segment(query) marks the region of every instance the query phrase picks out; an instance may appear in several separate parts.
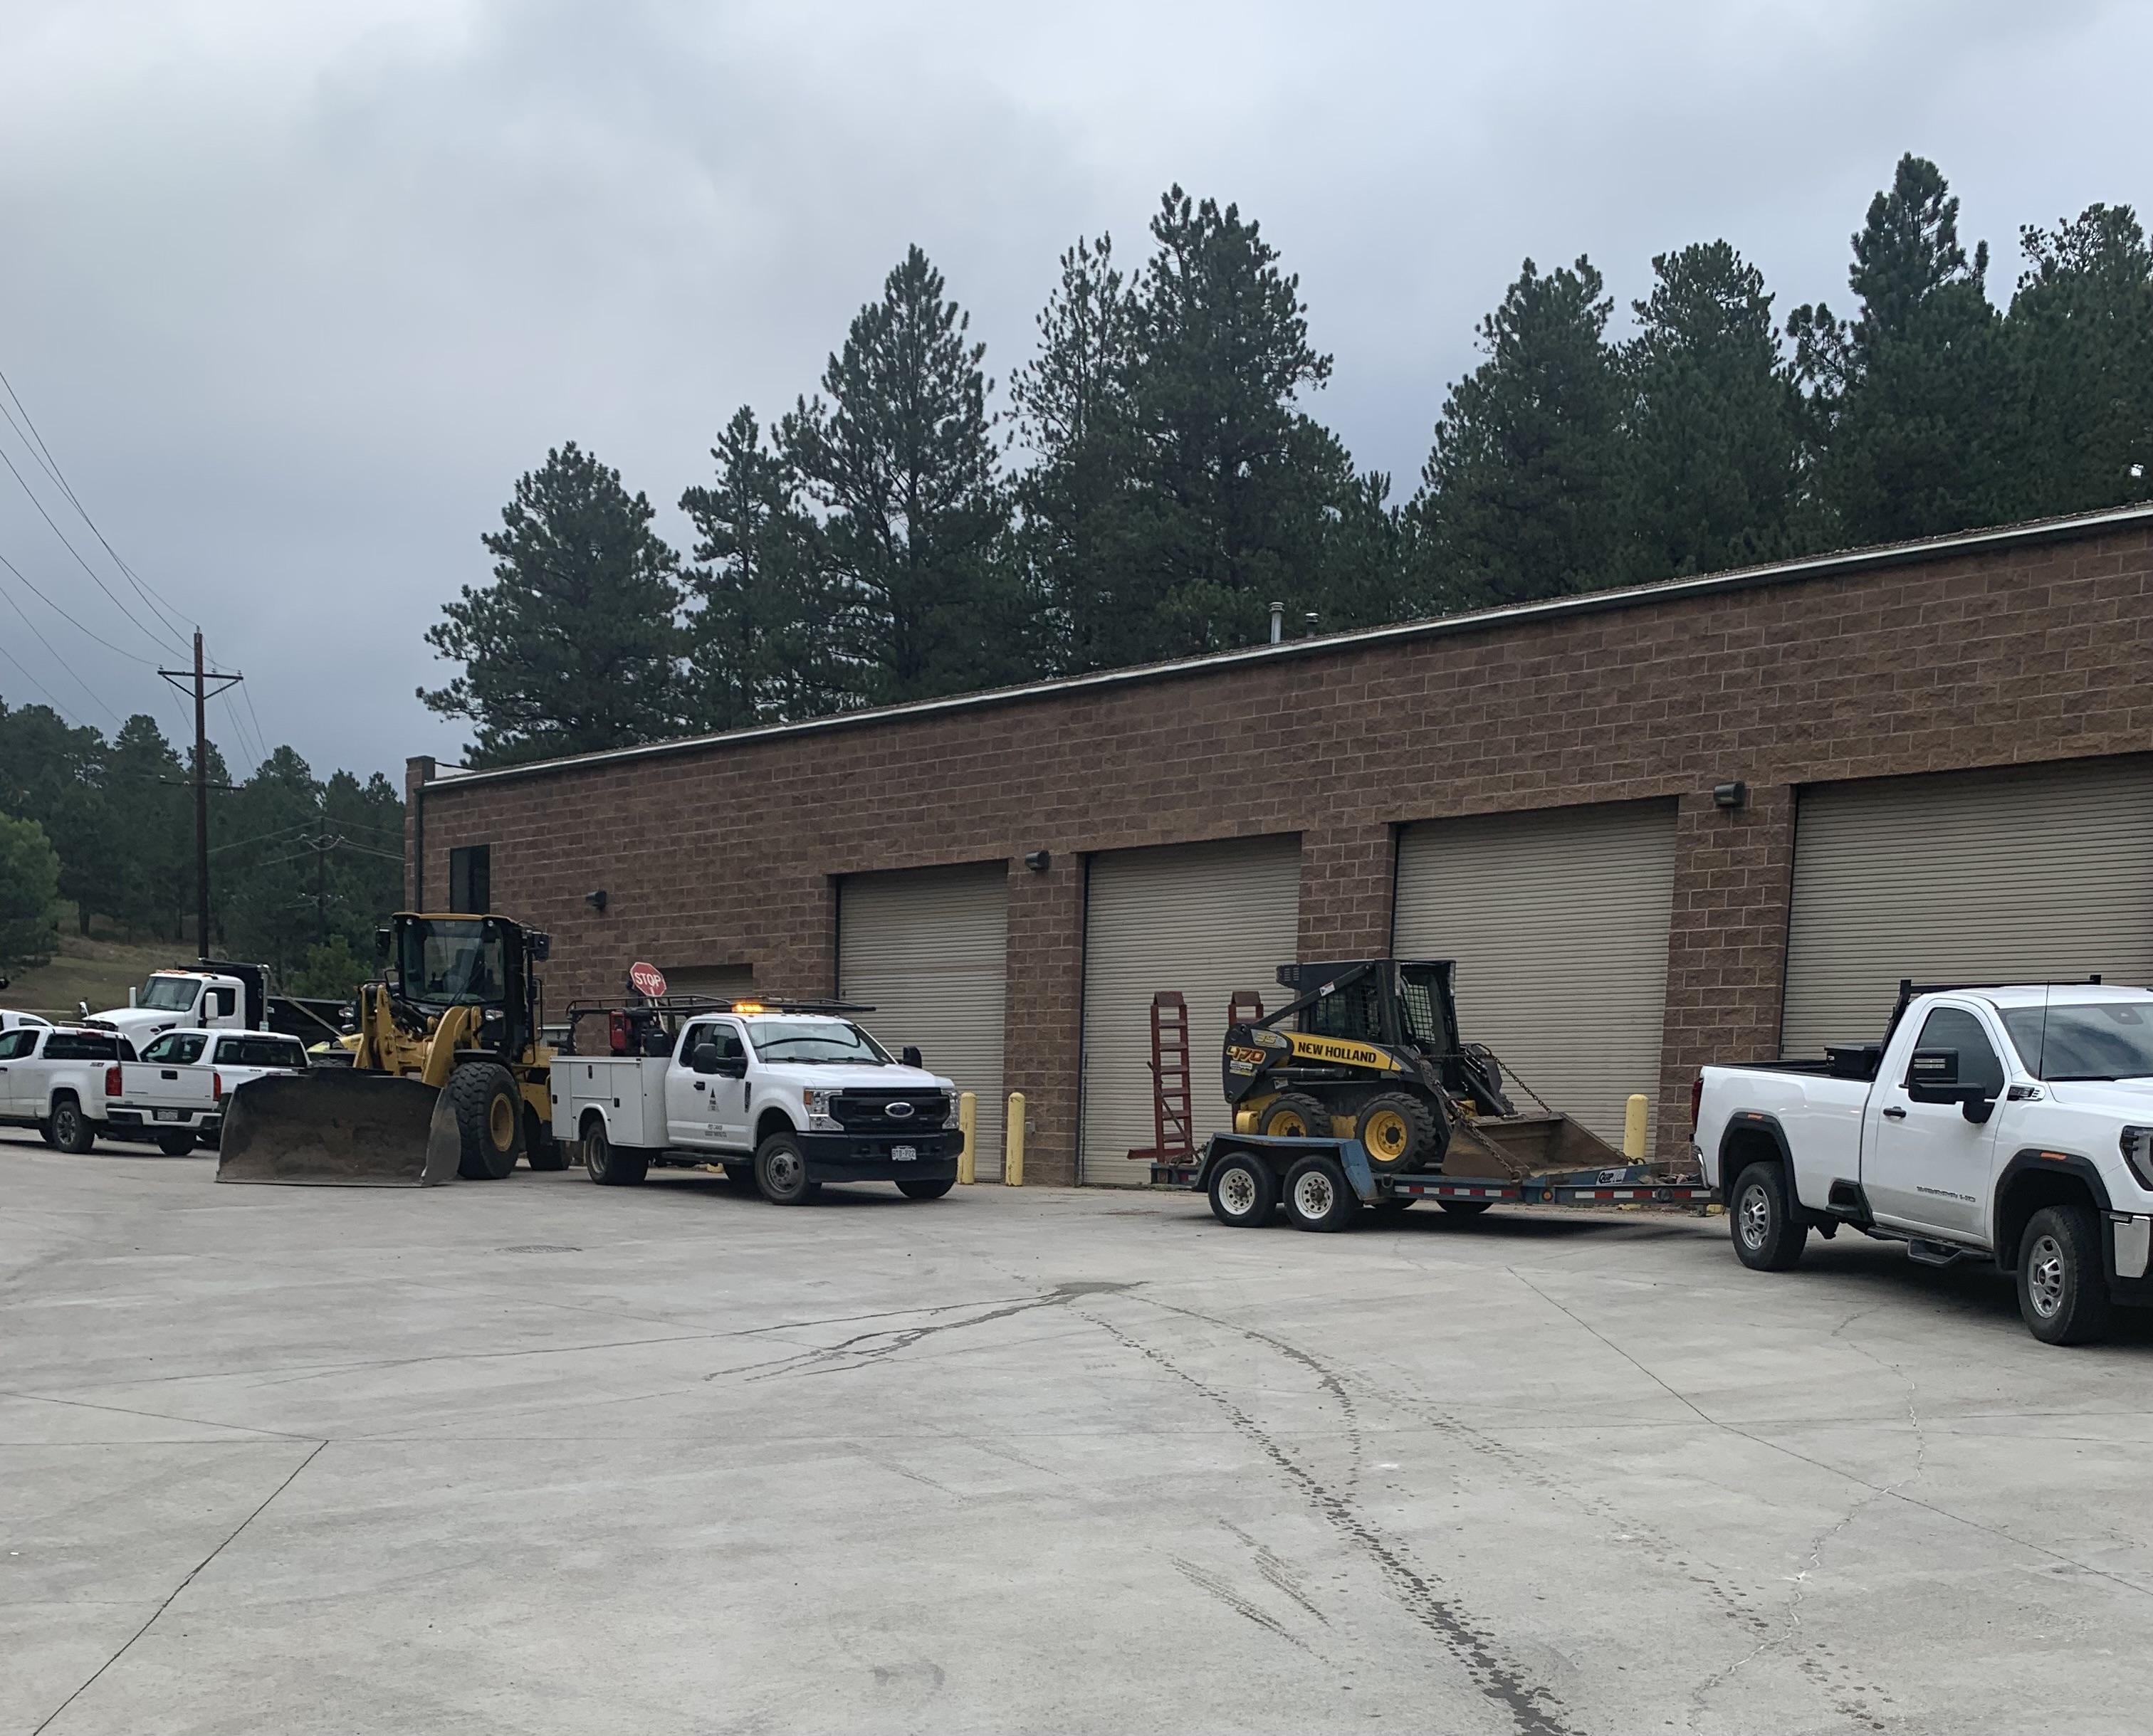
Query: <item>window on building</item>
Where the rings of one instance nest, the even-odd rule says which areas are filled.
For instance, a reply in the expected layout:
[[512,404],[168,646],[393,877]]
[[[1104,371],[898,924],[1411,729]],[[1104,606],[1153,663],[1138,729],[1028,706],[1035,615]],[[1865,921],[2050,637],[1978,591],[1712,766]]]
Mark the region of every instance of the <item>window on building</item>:
[[456,913],[486,914],[491,909],[490,844],[452,848],[450,854],[450,907]]

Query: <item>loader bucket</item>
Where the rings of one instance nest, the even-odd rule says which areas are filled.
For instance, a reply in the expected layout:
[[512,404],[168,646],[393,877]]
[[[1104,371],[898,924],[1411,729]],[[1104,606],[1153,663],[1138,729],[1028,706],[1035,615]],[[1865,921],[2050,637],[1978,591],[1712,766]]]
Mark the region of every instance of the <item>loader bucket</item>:
[[217,1181],[329,1185],[430,1186],[451,1180],[456,1175],[458,1150],[451,1113],[445,1140],[435,1125],[435,1109],[446,1107],[442,1092],[415,1079],[360,1071],[318,1069],[305,1076],[266,1077],[242,1084],[233,1092],[223,1125]]

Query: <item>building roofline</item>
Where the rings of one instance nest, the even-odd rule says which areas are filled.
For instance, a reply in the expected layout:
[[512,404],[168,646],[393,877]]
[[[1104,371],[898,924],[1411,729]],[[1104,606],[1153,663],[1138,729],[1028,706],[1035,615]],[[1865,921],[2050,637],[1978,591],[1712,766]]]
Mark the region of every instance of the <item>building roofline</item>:
[[2135,525],[2153,528],[2153,505],[2110,509],[1906,542],[1872,546],[1758,566],[1516,604],[1164,662],[1056,678],[1009,688],[850,711],[796,722],[709,733],[493,769],[445,770],[424,787],[431,789],[502,782],[578,769],[698,752],[709,749],[865,727],[1178,678],[1264,662],[1323,656],[1372,646],[1489,631],[1514,624],[1613,611],[1668,601],[1925,563],[1942,558],[2062,541]]

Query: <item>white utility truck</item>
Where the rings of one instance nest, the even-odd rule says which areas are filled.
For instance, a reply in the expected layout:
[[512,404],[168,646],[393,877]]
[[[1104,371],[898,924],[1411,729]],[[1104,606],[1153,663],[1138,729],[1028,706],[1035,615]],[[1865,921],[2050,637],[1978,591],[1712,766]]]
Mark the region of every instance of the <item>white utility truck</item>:
[[653,1165],[720,1165],[736,1185],[752,1182],[771,1203],[796,1206],[812,1199],[825,1182],[892,1181],[910,1199],[938,1199],[954,1185],[962,1142],[953,1082],[924,1070],[915,1049],[896,1059],[847,1015],[873,1009],[837,1003],[768,1003],[660,998],[569,1006],[568,1043],[549,1069],[554,1137],[579,1145],[588,1179],[603,1185],[638,1185]]
[[125,1038],[109,1030],[36,1024],[0,1032],[0,1123],[35,1127],[48,1144],[75,1155],[90,1151],[98,1135],[109,1131],[105,1120],[108,1094],[116,1088],[121,1063],[134,1058],[134,1050]]
[[1825,1059],[1704,1068],[1693,1090],[1696,1155],[1727,1203],[1736,1255],[1752,1269],[1783,1272],[1796,1265],[1812,1228],[1831,1238],[1843,1225],[1873,1237],[1905,1241],[1913,1259],[1933,1266],[1979,1256],[2015,1275],[2022,1316],[2035,1338],[2055,1345],[2092,1342],[2106,1334],[2114,1304],[2153,1306],[2153,991],[2103,985],[2097,979],[2071,983],[1919,986],[1906,982],[1882,1043],[1829,1048]]
[[150,1139],[169,1155],[190,1152],[198,1141],[216,1142],[231,1095],[239,1084],[273,1074],[305,1074],[310,1064],[304,1048],[297,1038],[277,1033],[206,1029],[169,1031],[147,1044],[140,1060],[122,1061],[116,1069],[118,1087],[107,1098],[104,1131],[110,1139]]

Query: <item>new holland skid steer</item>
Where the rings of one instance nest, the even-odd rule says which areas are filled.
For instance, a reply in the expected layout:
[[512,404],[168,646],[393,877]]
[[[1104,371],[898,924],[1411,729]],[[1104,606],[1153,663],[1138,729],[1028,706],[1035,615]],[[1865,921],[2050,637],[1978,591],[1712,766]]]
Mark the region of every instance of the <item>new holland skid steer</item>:
[[317,1067],[308,1075],[253,1080],[234,1091],[221,1138],[218,1180],[409,1186],[506,1177],[522,1155],[534,1170],[565,1169],[568,1154],[552,1136],[548,1074],[553,1051],[540,1044],[541,984],[532,967],[548,957],[548,937],[497,915],[402,913],[376,936],[384,978],[358,991],[358,1032],[344,1040],[350,1066]]

